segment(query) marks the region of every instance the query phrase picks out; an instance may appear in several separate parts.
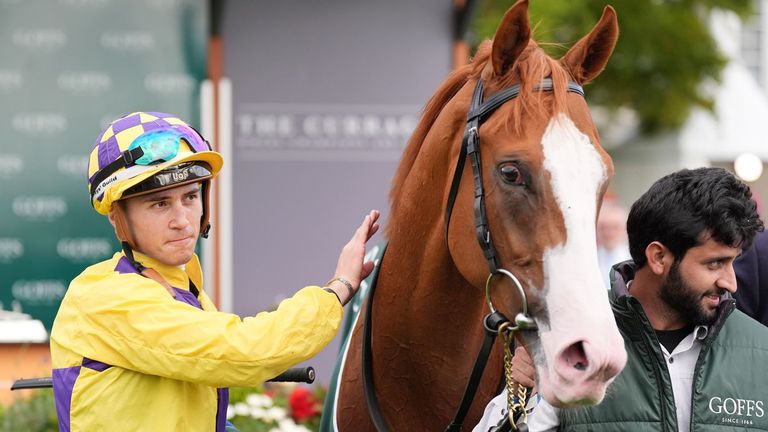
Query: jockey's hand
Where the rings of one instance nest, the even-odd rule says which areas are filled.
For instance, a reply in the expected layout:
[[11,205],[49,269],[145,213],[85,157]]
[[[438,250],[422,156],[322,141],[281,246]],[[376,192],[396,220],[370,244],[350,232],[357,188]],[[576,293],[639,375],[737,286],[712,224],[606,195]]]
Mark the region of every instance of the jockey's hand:
[[522,345],[517,345],[512,361],[512,378],[518,383],[526,387],[530,388],[534,387],[535,381],[535,371],[531,357]]
[[[343,305],[347,303],[359,289],[360,283],[364,279],[372,272],[374,265],[373,261],[363,262],[365,254],[365,243],[379,230],[379,225],[377,221],[380,215],[379,210],[373,210],[366,216],[363,221],[347,244],[343,247],[338,260],[336,270],[333,277],[334,281],[328,285],[336,293]],[[351,284],[352,291],[351,293],[348,286],[336,278],[344,279]]]

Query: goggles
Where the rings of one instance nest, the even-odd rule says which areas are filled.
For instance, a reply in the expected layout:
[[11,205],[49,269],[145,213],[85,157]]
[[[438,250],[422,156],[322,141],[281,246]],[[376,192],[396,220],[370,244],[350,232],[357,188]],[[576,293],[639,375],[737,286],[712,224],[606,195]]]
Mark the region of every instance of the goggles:
[[133,163],[139,165],[151,165],[172,160],[177,154],[182,136],[178,132],[170,130],[159,130],[145,133],[136,138],[128,148],[129,152],[137,149],[141,149],[141,156],[134,160]]
[[[101,195],[108,186],[117,181],[130,177],[134,174],[131,168],[137,166],[150,166],[170,161],[177,156],[183,138],[193,153],[211,150],[210,145],[199,136],[191,136],[183,131],[171,128],[147,131],[135,139],[128,148],[117,159],[106,166],[95,175],[91,183],[93,187],[91,195],[92,199]],[[123,175],[112,175],[124,167]]]

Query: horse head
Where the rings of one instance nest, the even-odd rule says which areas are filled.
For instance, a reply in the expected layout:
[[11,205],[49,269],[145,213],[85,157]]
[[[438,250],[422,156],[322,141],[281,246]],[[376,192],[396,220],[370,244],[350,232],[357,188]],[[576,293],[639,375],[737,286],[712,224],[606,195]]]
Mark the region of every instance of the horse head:
[[[517,278],[501,276],[488,279],[488,268],[478,265],[482,242],[478,243],[478,233],[466,228],[477,226],[479,217],[471,202],[476,200],[478,186],[465,179],[459,188],[447,235],[448,249],[457,269],[472,285],[482,288],[489,282],[489,303],[513,318],[525,304],[514,279],[519,280],[537,330],[521,330],[520,334],[534,359],[539,390],[545,399],[557,406],[601,402],[608,385],[624,366],[626,358],[623,342],[614,320],[598,266],[595,237],[595,223],[602,196],[613,173],[611,158],[602,148],[585,100],[578,90],[603,70],[613,50],[618,34],[616,15],[610,6],[606,7],[599,22],[558,61],[547,56],[531,38],[526,0],[519,0],[505,15],[490,46],[481,47],[473,64],[486,101],[517,84],[520,91],[515,98],[501,104],[481,118],[478,130],[485,213],[487,218],[487,236],[495,246],[497,265]],[[466,83],[442,110],[466,111],[475,82],[471,73]],[[467,163],[465,178],[473,176]]]

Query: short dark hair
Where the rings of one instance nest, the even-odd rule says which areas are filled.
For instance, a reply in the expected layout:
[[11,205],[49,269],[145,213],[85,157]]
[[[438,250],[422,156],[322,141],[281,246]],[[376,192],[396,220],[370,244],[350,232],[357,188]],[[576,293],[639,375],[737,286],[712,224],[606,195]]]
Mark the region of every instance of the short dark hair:
[[646,264],[645,250],[651,242],[658,241],[667,247],[679,262],[689,249],[703,243],[710,237],[723,244],[733,247],[748,248],[757,232],[763,230],[763,223],[760,219],[749,187],[726,170],[719,168],[699,168],[694,170],[684,169],[665,176],[657,181],[632,205],[627,222],[627,228],[630,253],[638,268]]

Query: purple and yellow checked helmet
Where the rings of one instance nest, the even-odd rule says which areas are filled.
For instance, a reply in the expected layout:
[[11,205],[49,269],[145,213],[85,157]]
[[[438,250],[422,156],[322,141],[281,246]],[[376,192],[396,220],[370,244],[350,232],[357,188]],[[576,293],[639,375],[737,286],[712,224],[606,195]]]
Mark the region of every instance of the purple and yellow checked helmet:
[[122,198],[178,185],[215,178],[224,163],[220,154],[211,150],[210,146],[196,130],[174,115],[157,112],[136,112],[115,120],[99,136],[89,158],[88,171],[88,183],[92,206],[98,212],[106,216],[112,209],[112,204]]

